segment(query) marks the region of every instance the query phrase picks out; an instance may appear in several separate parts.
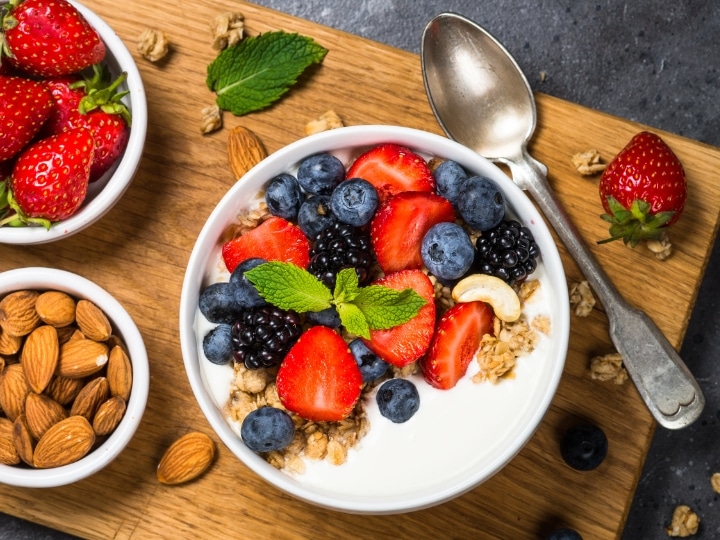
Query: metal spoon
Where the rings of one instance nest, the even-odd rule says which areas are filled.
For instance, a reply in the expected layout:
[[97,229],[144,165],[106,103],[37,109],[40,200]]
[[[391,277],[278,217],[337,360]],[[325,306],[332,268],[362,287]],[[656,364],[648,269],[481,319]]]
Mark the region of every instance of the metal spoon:
[[606,310],[610,336],[641,396],[658,423],[666,428],[677,429],[689,425],[701,414],[705,401],[702,391],[683,361],[647,314],[629,305],[620,295],[583,241],[556,198],[546,178],[547,168],[529,155],[526,148],[536,126],[536,108],[531,88],[517,63],[501,44],[477,24],[457,14],[442,13],[429,22],[423,33],[421,51],[423,76],[429,101],[435,115],[447,135],[493,161],[506,164],[510,169],[514,182],[529,192],[585,275]]

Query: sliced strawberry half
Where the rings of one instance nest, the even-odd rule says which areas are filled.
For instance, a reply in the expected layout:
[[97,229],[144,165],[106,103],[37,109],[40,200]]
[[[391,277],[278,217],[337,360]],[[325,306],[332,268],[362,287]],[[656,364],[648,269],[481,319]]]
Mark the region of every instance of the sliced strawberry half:
[[381,204],[391,196],[404,191],[418,191],[433,192],[435,188],[435,180],[426,162],[423,158],[406,147],[392,143],[387,143],[375,147],[359,156],[349,168],[346,178],[362,178],[373,184],[377,191]]
[[414,318],[401,325],[386,330],[371,330],[369,339],[362,339],[370,349],[387,362],[399,367],[407,365],[415,361],[425,353],[429,346],[434,332],[436,311],[434,300],[434,286],[426,274],[419,270],[406,270],[386,275],[373,283],[397,290],[412,289],[427,301]]
[[451,203],[446,199],[433,193],[421,192],[404,192],[392,197],[378,210],[371,223],[371,239],[378,263],[386,274],[406,269],[420,269],[423,265],[421,254],[421,244],[424,236],[433,225],[442,222],[454,222],[455,213]]
[[273,216],[248,232],[225,243],[222,247],[221,252],[228,271],[232,272],[238,264],[250,258],[263,258],[268,261],[280,261],[294,264],[299,267],[306,268],[309,262],[310,243],[300,228],[285,219]]
[[457,304],[444,313],[439,322],[428,353],[419,363],[425,380],[431,385],[440,389],[452,389],[465,374],[474,355],[477,351],[484,334],[493,334],[493,326],[494,314],[491,307],[484,302],[477,301]]
[[315,326],[306,331],[289,351],[278,370],[276,381],[278,396],[285,408],[308,420],[315,421],[339,421],[347,417],[353,409],[361,393],[362,375],[356,362],[347,344],[337,332],[325,326]]

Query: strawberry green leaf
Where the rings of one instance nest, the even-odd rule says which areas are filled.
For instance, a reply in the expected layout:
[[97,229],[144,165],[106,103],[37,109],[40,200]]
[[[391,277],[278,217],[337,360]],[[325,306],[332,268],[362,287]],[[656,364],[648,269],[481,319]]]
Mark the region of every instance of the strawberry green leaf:
[[298,78],[310,65],[321,62],[328,51],[310,38],[294,33],[277,31],[246,38],[237,44],[222,51],[208,67],[206,83],[209,89],[217,94],[216,102],[219,107],[239,116],[267,107],[279,99],[297,82]]
[[245,276],[256,288],[261,296],[274,305],[285,310],[294,310],[298,312],[312,311],[316,312],[331,307],[332,296],[328,288],[312,274],[294,265],[280,262],[269,262],[260,265],[246,272]]

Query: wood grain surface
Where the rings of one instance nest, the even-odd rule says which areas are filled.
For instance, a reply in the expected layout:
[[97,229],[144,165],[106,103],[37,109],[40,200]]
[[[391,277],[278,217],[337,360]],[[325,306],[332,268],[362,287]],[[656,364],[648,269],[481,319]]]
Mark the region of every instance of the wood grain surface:
[[[344,514],[302,503],[268,485],[238,461],[216,438],[220,452],[210,472],[191,484],[171,487],[157,483],[155,469],[164,450],[176,437],[195,429],[214,435],[194,399],[184,371],[179,345],[178,308],[184,270],[196,237],[215,204],[235,181],[226,160],[227,129],[241,124],[257,133],[270,153],[303,136],[306,123],[332,108],[349,124],[395,124],[441,133],[425,97],[418,56],[243,2],[227,0],[178,0],[169,4],[139,0],[119,4],[108,0],[85,1],[117,31],[137,60],[146,88],[150,121],[146,148],[139,172],[122,201],[98,223],[80,234],[46,246],[0,246],[0,271],[26,266],[45,265],[73,271],[93,280],[116,296],[134,318],[146,340],[151,366],[151,389],[147,410],[134,440],[110,466],[84,481],[62,488],[35,490],[4,486],[0,493],[0,510],[87,538],[411,538],[538,538],[559,525],[572,526],[588,539],[617,538],[622,528],[655,426],[632,384],[616,385],[591,380],[587,372],[590,356],[611,352],[605,315],[598,306],[587,319],[573,316],[566,370],[551,408],[533,439],[502,472],[462,497],[428,510],[394,516],[365,516]],[[662,263],[642,247],[633,251],[620,244],[596,245],[606,233],[594,179],[581,178],[569,160],[574,153],[594,148],[609,159],[643,126],[538,94],[539,128],[529,151],[548,166],[553,187],[602,265],[628,300],[647,311],[676,348],[680,345],[718,226],[720,150],[660,131],[685,165],[690,187],[686,212],[672,233],[674,256]],[[225,129],[208,136],[200,135],[200,110],[214,101],[204,82],[206,66],[216,55],[210,46],[209,23],[216,14],[235,9],[243,12],[249,34],[281,29],[308,35],[330,50],[322,65],[311,69],[287,97],[269,109],[240,118],[225,115]],[[596,471],[581,473],[567,467],[559,457],[558,442],[563,429],[580,417],[599,424],[609,436],[609,457]],[[165,60],[153,65],[136,54],[136,39],[147,26],[164,30],[172,42],[172,52]],[[583,277],[560,246],[569,283]]]

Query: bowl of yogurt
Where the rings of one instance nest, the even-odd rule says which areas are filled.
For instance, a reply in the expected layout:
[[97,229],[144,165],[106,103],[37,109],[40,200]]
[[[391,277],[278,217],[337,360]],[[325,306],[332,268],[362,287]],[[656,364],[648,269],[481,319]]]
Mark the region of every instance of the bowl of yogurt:
[[[554,396],[563,371],[569,336],[569,300],[562,262],[549,229],[531,201],[499,168],[469,149],[442,136],[404,127],[367,125],[341,128],[303,138],[275,152],[239,179],[211,213],[191,252],[182,288],[179,323],[184,364],[196,400],[219,438],[251,471],[278,488],[306,502],[348,513],[389,514],[420,510],[458,497],[495,475],[525,446],[538,428]],[[283,320],[298,331],[288,349],[278,353],[276,366],[255,368],[241,349],[242,320],[254,307],[235,296],[241,307],[223,307],[235,314],[225,321],[207,306],[209,292],[225,288],[250,254],[259,260],[244,275],[268,305],[284,309],[282,290],[294,297],[295,273],[275,299],[263,285],[262,272],[303,268],[303,276],[311,274],[320,251],[317,220],[297,218],[297,207],[324,194],[330,203],[313,207],[330,222],[352,221],[314,181],[311,165],[323,175],[328,160],[344,170],[334,187],[366,175],[378,197],[368,219],[350,226],[356,235],[366,234],[373,252],[366,287],[380,285],[383,293],[394,286],[393,274],[414,276],[399,283],[430,282],[430,292],[405,319],[389,323],[389,329],[359,329],[346,317],[334,322],[316,316],[323,305]],[[481,238],[492,238],[500,228],[514,228],[531,239],[534,262],[513,279],[501,272],[490,279],[479,255]],[[357,395],[340,418],[318,415],[319,390],[309,399],[304,388],[316,384],[320,366],[332,366],[341,365]],[[382,153],[389,146],[430,171],[429,188],[393,175],[381,181],[371,175],[395,159]],[[287,242],[253,238],[260,227],[299,235],[300,261],[272,263],[277,246]],[[402,330],[425,316],[432,321],[428,335],[410,340],[415,352],[396,355],[392,347],[409,335]],[[280,449],[256,446],[258,425],[293,430]],[[354,350],[358,340],[387,365],[373,379]],[[480,208],[479,224],[491,213],[490,204],[502,205],[501,221],[479,231],[467,224]],[[299,179],[299,203],[287,214],[287,193],[272,185]],[[450,162],[471,180],[462,180],[463,190],[455,191],[439,164]],[[208,336],[224,327],[232,345],[218,357],[217,349],[208,348]],[[269,421],[250,424],[260,409],[291,417],[290,429]],[[461,234],[460,246],[467,246],[464,230],[472,247],[467,264],[454,274],[454,257],[469,257],[450,237]],[[334,281],[327,285],[333,315],[343,314]],[[475,196],[468,186],[476,180],[481,190],[496,190],[474,205],[467,202]],[[412,395],[393,394],[385,383],[399,379]],[[312,377],[296,379],[304,361],[313,365]],[[437,270],[430,254],[440,251],[450,254]],[[333,342],[317,341],[316,352],[307,344],[319,334]],[[406,253],[420,249],[421,263]],[[510,308],[505,302],[509,290],[513,296]],[[389,413],[386,398],[396,400]],[[391,336],[381,346],[383,332]],[[323,284],[322,270],[314,276]],[[425,247],[411,243],[421,238]],[[276,341],[272,332],[264,341]]]

